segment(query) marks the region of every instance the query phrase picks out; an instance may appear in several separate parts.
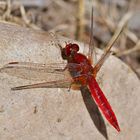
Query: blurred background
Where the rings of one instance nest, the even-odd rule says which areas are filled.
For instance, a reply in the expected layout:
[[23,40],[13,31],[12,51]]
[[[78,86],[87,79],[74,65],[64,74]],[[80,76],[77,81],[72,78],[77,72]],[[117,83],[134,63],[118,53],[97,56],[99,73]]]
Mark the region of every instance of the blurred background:
[[93,6],[94,11],[93,16],[93,22],[94,30],[93,28],[94,42],[95,46],[99,48],[104,49],[107,43],[108,43],[116,29],[120,21],[120,20],[124,18],[126,14],[131,13],[133,14],[127,25],[125,29],[123,34],[121,34],[120,38],[117,42],[112,49],[115,55],[130,66],[137,74],[140,78],[140,17],[140,0],[0,0],[0,20],[4,21],[13,22],[20,25],[37,30],[40,30],[56,32],[69,38],[84,42],[85,43],[89,43],[90,34],[91,18],[91,7]]

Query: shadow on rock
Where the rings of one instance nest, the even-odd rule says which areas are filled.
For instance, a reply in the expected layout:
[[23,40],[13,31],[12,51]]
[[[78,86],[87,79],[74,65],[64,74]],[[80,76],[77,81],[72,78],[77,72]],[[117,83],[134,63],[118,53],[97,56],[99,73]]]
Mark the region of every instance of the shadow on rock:
[[107,140],[108,140],[108,138],[106,126],[102,116],[95,102],[92,98],[88,88],[86,87],[81,87],[81,90],[80,88],[82,95],[83,99],[87,109],[93,122],[98,130],[106,139]]

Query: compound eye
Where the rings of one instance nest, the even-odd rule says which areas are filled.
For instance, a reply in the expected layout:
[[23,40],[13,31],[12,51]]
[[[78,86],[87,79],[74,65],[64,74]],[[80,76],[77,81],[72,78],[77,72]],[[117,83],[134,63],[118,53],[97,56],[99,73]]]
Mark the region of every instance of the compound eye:
[[74,52],[78,52],[79,50],[79,46],[76,44],[72,44],[72,49]]
[[65,56],[69,57],[70,55],[79,51],[79,46],[76,44],[69,43],[68,45],[67,43],[64,50],[66,51],[64,51],[65,53],[64,52]]

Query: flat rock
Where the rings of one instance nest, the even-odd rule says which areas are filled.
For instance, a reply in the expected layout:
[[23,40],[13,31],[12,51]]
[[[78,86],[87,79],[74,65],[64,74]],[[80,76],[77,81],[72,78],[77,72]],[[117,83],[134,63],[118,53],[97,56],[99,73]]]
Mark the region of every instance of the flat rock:
[[[32,83],[36,83],[39,81],[33,81],[22,79],[8,75],[5,73],[0,73],[0,139],[7,140],[15,139],[20,140],[31,139],[38,140],[86,140],[104,140],[105,138],[98,130],[95,126],[89,114],[85,105],[80,91],[75,91],[71,90],[69,94],[68,89],[53,88],[51,89],[34,89],[18,91],[11,91],[11,87]],[[109,140],[138,140],[140,136],[139,129],[140,131],[140,82],[135,73],[125,64],[114,56],[110,56],[105,63],[98,75],[98,79],[100,86],[110,103],[118,119],[120,125],[121,131],[119,134],[104,118]],[[15,61],[30,62],[46,63],[46,64],[54,62],[63,62],[60,53],[59,48],[55,46],[52,37],[46,33],[39,31],[35,31],[15,25],[4,23],[0,23],[0,67],[9,62]],[[62,44],[69,40],[60,36],[59,40]],[[83,50],[83,44],[79,43],[81,52]]]

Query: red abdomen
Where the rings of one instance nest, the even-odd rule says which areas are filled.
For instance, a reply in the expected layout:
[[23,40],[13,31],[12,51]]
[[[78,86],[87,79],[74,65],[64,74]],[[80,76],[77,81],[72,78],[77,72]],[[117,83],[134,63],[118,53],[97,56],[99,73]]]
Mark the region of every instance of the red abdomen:
[[103,93],[95,79],[95,78],[90,76],[88,79],[88,85],[91,92],[91,94],[93,98],[96,102],[102,112],[106,118],[115,129],[117,129],[117,131],[120,131],[120,129],[115,115],[109,103]]

